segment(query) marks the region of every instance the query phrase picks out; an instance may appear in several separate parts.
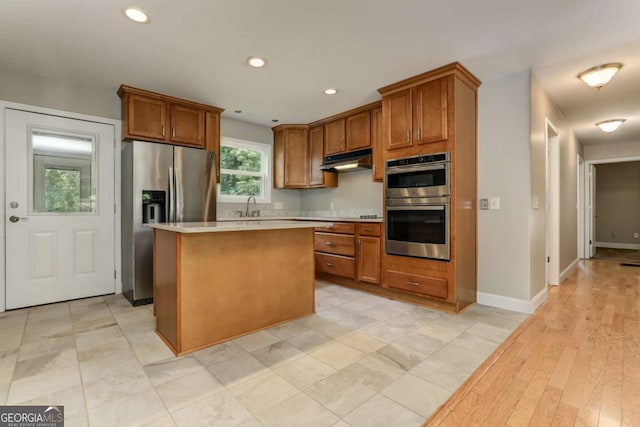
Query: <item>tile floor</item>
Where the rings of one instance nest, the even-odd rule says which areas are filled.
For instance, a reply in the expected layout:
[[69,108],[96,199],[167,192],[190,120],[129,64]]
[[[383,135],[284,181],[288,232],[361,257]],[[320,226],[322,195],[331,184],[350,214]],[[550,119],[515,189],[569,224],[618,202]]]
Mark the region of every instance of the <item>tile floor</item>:
[[0,313],[0,404],[61,404],[65,406],[66,426],[297,426],[420,426],[527,316],[479,305],[459,316],[449,315],[319,281],[316,292],[317,311],[315,315],[176,358],[155,334],[152,306],[133,307],[119,294]]

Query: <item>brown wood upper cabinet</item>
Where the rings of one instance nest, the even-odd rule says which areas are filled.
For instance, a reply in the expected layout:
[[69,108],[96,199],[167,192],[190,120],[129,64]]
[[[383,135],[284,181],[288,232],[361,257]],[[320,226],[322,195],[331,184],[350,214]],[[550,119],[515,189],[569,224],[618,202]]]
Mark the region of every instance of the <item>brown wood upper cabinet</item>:
[[331,121],[325,124],[325,155],[328,155],[357,150],[371,146],[371,136],[370,111],[363,111],[346,117]]
[[383,97],[383,108],[386,113],[383,118],[388,150],[409,147],[416,144],[423,144],[444,141],[448,140],[448,87],[451,76],[445,76],[419,85],[395,92]]
[[373,163],[373,180],[376,181],[382,182],[384,178],[384,161],[382,137],[382,106],[371,110],[371,139]]
[[320,169],[324,159],[324,127],[320,125],[309,128],[309,154],[310,158],[309,163],[309,188],[316,188],[337,187],[338,183],[338,178],[337,173],[324,171]]
[[[219,108],[123,85],[118,89],[118,94],[122,99],[123,118],[124,122],[123,131],[123,139],[128,140],[134,139],[191,146],[201,148],[219,146],[219,130],[208,129],[206,125],[219,126],[219,116],[224,110]],[[208,119],[207,114],[217,116],[215,120]],[[218,141],[210,141],[209,138],[218,138]]]
[[309,164],[308,125],[282,125],[273,128],[274,134],[274,188],[282,189],[285,188],[307,188],[309,184],[309,176],[308,172]]

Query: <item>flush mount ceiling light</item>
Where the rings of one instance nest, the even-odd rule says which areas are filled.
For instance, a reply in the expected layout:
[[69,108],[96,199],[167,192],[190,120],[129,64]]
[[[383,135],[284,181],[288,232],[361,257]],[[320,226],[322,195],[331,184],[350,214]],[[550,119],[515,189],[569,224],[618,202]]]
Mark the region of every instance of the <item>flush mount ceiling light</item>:
[[609,133],[614,131],[618,129],[621,124],[627,120],[625,119],[612,119],[610,120],[602,121],[595,124],[603,131]]
[[333,95],[337,94],[338,90],[334,88],[328,88],[323,91],[324,94],[329,95]]
[[622,66],[622,63],[609,63],[596,66],[580,73],[577,77],[589,86],[599,89],[609,82]]
[[251,67],[258,68],[264,67],[266,63],[266,60],[260,57],[256,56],[251,56],[247,58],[247,64],[251,66]]
[[150,20],[146,12],[139,8],[135,7],[129,7],[122,10],[124,16],[133,21],[137,23],[149,23]]

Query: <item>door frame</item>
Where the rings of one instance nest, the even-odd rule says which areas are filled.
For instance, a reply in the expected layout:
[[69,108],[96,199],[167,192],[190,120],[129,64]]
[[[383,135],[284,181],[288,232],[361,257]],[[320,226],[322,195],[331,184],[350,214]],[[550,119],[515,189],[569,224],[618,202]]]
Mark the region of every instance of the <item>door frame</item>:
[[[640,161],[640,156],[629,156],[627,157],[621,157],[589,160],[585,160],[582,166],[583,169],[582,174],[584,177],[584,194],[583,203],[579,205],[579,215],[584,219],[582,223],[582,228],[578,230],[578,233],[583,236],[583,253],[586,259],[590,259],[589,246],[591,219],[588,208],[591,201],[591,197],[589,189],[589,179],[587,179],[590,167],[599,164],[622,163],[636,161]],[[595,238],[592,238],[594,244],[595,246]]]
[[545,215],[546,219],[545,236],[546,244],[545,271],[546,285],[559,285],[560,278],[559,261],[559,238],[560,192],[559,180],[560,178],[560,133],[549,119],[545,117],[546,177],[546,198]]
[[585,248],[584,241],[585,237],[582,231],[584,228],[584,214],[585,182],[585,178],[584,159],[582,154],[578,153],[576,158],[577,162],[577,196],[578,204],[577,209],[578,239],[577,243],[578,247],[578,259],[585,259]]
[[[114,263],[116,274],[114,281],[114,290],[116,294],[122,292],[121,269],[121,222],[120,213],[121,207],[120,184],[117,177],[121,176],[121,161],[120,157],[121,145],[121,120],[107,118],[70,112],[66,111],[40,107],[0,100],[0,164],[4,171],[5,163],[5,140],[6,136],[5,109],[13,109],[33,113],[45,114],[62,118],[81,120],[114,126],[114,200],[115,204],[114,211]],[[5,210],[4,205],[0,212],[2,243],[0,247],[0,312],[4,312],[6,308],[6,256],[5,252],[6,238],[6,225]],[[0,199],[5,204],[5,184],[4,173],[0,173]]]

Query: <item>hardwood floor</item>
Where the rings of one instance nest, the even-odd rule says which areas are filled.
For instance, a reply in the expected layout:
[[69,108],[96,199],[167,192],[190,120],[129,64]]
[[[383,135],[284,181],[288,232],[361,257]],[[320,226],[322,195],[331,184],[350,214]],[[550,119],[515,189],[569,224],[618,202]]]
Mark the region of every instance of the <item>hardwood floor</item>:
[[550,287],[547,302],[513,333],[452,397],[426,422],[427,426],[640,426],[640,268],[620,266],[617,262],[599,260],[582,261],[566,281],[560,287]]

